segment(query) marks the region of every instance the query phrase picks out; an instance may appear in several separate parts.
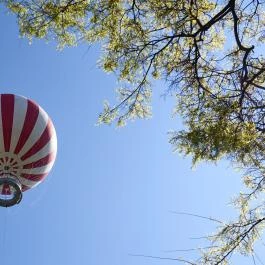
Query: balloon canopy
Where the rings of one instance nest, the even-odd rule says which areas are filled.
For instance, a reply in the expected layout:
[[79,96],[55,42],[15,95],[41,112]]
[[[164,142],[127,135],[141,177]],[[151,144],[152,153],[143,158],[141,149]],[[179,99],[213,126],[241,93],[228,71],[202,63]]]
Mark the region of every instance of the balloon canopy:
[[10,94],[0,94],[0,183],[0,206],[8,207],[21,202],[23,192],[38,185],[47,176],[53,165],[55,160],[57,149],[57,139],[55,130],[52,122],[45,111],[37,104],[31,100],[21,96]]

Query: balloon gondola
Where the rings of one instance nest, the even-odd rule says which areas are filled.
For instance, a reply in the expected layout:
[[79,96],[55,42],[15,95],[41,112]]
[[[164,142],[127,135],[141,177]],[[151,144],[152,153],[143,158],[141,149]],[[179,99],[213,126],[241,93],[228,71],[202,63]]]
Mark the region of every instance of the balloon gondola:
[[24,97],[12,94],[0,94],[0,181],[0,206],[9,207],[19,203],[21,201],[23,192],[36,186],[43,181],[53,166],[55,160],[57,149],[57,139],[55,130],[52,122],[47,114],[38,104],[31,100]]

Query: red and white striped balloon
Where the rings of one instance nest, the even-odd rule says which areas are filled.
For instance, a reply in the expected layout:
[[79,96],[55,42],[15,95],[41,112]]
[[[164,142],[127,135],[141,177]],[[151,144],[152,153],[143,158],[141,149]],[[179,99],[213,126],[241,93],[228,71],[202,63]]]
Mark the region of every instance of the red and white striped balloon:
[[[22,186],[22,191],[25,191],[39,184],[47,175],[51,169],[55,160],[57,149],[57,139],[55,130],[51,120],[43,109],[37,104],[31,100],[21,96],[10,94],[0,94],[0,172],[0,176],[4,176],[8,174],[17,177]],[[4,187],[0,193],[3,194],[8,194],[8,187]]]

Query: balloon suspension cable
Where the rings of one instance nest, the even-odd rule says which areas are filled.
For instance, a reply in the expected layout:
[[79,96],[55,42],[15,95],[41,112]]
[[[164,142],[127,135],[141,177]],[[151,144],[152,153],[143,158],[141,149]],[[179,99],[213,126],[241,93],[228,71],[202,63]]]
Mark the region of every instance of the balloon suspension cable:
[[22,193],[21,186],[22,186],[17,177],[15,177],[9,174],[6,174],[0,177],[0,206],[5,207],[10,207],[20,202],[22,198]]

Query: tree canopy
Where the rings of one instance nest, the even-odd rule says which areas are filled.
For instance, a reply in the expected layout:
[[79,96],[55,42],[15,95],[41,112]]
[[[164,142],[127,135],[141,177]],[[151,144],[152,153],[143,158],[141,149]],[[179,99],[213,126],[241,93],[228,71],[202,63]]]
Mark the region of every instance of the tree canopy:
[[175,150],[193,156],[194,163],[201,160],[216,161],[223,157],[245,170],[244,181],[249,191],[240,194],[235,203],[240,210],[239,219],[226,223],[219,223],[220,227],[216,234],[208,238],[213,245],[202,253],[200,260],[189,264],[226,264],[235,251],[249,255],[253,254],[253,244],[260,234],[265,222],[264,204],[255,202],[265,189],[265,59],[262,53],[265,39],[265,2],[260,0],[91,0],[0,0],[6,7],[17,16],[21,36],[31,39],[38,38],[56,40],[60,49],[83,42],[91,43],[98,42],[102,43],[102,55],[100,64],[106,72],[114,72],[118,77],[120,86],[117,90],[119,101],[114,105],[105,102],[104,109],[98,120],[103,123],[110,123],[116,121],[120,127],[128,120],[138,118],[147,118],[151,116],[152,80],[163,79],[168,82],[168,88],[165,93],[176,97],[175,113],[183,118],[186,126],[184,130],[171,133],[170,140]]

